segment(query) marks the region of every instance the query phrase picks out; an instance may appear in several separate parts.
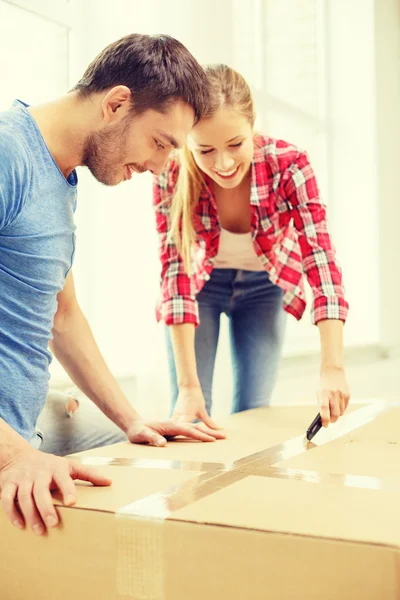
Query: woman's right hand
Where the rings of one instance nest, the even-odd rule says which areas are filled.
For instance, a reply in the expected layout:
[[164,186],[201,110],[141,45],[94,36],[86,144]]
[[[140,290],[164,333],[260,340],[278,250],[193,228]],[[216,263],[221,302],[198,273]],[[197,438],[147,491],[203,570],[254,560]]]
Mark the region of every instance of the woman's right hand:
[[[219,430],[221,429],[208,414],[206,409],[204,397],[200,385],[192,385],[190,386],[180,386],[179,393],[172,419],[182,422],[192,422],[196,420],[200,420],[199,427],[202,423],[208,428],[213,429],[213,435],[215,435],[215,430]],[[222,434],[217,436],[220,440],[226,436],[220,432]]]

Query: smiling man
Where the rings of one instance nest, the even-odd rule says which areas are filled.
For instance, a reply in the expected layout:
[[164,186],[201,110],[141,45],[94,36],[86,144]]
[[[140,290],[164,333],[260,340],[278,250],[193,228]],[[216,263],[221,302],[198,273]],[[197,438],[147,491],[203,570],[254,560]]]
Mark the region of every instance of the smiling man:
[[[66,459],[39,451],[32,446],[35,428],[48,391],[49,342],[54,353],[77,385],[117,427],[121,438],[163,446],[167,437],[181,434],[207,441],[218,436],[196,426],[173,423],[144,423],[131,406],[104,362],[76,299],[71,270],[75,246],[74,220],[77,186],[76,166],[86,166],[100,183],[112,186],[130,178],[136,172],[160,173],[171,150],[182,145],[190,129],[201,118],[207,103],[207,88],[203,70],[183,45],[170,37],[132,34],[110,45],[94,60],[74,89],[63,97],[45,105],[31,107],[17,100],[8,112],[0,113],[0,493],[5,511],[15,526],[22,528],[27,524],[38,534],[57,524],[57,516],[51,501],[50,489],[59,488],[67,505],[75,501],[74,479],[84,479],[100,485],[109,485],[109,481],[95,472]],[[99,436],[104,443],[116,441]]]

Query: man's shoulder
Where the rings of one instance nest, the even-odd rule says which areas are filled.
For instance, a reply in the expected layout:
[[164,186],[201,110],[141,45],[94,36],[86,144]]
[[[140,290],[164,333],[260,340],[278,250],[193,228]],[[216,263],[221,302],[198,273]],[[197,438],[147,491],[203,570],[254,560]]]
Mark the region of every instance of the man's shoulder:
[[20,176],[25,177],[31,168],[31,163],[26,139],[22,131],[18,126],[18,122],[14,119],[12,113],[0,113],[0,172],[3,172],[3,176],[7,175],[11,177]]
[[11,156],[19,156],[25,159],[28,157],[27,146],[27,142],[25,133],[22,129],[18,120],[14,114],[10,111],[6,112],[0,112],[0,151],[5,159],[7,154]]
[[32,162],[30,158],[27,142],[24,138],[23,132],[13,117],[12,113],[0,113],[0,231],[12,224],[21,211],[29,194],[30,186],[32,179]]

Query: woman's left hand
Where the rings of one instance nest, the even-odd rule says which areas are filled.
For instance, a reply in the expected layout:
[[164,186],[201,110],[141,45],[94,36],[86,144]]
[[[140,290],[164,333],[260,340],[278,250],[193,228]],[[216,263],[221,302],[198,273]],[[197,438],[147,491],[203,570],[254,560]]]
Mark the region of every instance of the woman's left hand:
[[339,417],[343,415],[347,408],[350,398],[350,390],[346,378],[345,372],[343,368],[326,368],[321,370],[320,381],[319,387],[317,391],[317,397],[320,408],[320,412],[322,420],[322,425],[326,427],[331,423],[336,422]]

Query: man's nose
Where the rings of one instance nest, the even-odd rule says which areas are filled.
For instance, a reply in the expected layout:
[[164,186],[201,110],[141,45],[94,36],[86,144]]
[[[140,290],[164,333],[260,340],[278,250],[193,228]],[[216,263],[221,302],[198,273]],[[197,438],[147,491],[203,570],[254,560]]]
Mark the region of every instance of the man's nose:
[[161,154],[161,153],[156,157],[146,163],[147,168],[153,175],[159,176],[162,172],[165,166],[170,155],[171,151],[166,151]]

